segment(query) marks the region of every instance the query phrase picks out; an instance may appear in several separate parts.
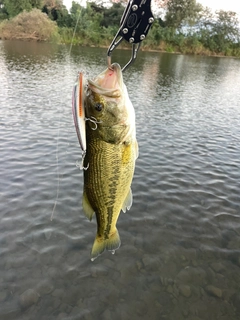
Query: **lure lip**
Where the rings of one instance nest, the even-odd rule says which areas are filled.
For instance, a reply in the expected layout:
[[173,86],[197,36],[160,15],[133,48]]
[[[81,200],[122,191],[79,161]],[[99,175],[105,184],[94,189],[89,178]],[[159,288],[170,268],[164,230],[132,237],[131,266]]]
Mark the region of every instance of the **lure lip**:
[[83,74],[84,73],[79,72],[76,83],[75,83],[72,94],[72,113],[76,131],[80,146],[83,152],[86,152],[86,135],[85,114],[85,110],[84,106],[85,96],[85,80]]

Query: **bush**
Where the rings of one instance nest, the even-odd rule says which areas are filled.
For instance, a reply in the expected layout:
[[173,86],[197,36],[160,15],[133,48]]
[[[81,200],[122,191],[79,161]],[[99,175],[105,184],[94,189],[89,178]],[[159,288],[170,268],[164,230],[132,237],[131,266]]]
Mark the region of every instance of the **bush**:
[[59,38],[58,32],[58,28],[55,22],[51,21],[46,14],[37,9],[33,9],[32,11],[28,12],[24,11],[12,19],[8,21],[9,20],[4,20],[0,25],[0,38],[5,39],[35,40],[38,41],[57,41]]

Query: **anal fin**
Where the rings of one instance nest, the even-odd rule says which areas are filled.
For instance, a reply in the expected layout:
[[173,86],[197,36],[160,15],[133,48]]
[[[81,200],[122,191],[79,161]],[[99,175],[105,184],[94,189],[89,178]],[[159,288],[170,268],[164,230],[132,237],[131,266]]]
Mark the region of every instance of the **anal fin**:
[[122,206],[122,210],[125,214],[126,210],[130,210],[130,209],[132,205],[133,200],[132,199],[132,193],[131,188],[130,188],[126,198],[125,199]]

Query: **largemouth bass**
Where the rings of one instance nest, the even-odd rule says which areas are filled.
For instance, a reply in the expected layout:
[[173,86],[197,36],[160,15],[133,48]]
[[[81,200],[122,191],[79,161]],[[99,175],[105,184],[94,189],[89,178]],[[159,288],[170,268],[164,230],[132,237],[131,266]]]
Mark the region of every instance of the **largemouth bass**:
[[97,223],[97,234],[92,248],[91,257],[92,261],[96,259],[105,249],[114,253],[119,248],[121,243],[118,231],[116,225],[120,212],[131,208],[132,202],[132,198],[131,185],[133,177],[135,165],[135,161],[138,155],[138,147],[136,139],[135,120],[135,114],[134,109],[128,95],[127,89],[123,81],[122,72],[120,66],[115,63],[111,67],[100,74],[93,80],[88,80],[88,85],[85,91],[84,107],[85,111],[86,149],[84,160],[84,175],[83,208],[86,215],[90,221],[95,212]]

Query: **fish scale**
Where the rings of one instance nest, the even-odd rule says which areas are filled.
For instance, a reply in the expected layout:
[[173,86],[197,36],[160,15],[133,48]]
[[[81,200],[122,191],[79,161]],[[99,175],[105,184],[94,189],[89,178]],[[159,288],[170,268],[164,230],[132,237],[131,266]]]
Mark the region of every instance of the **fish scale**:
[[[130,145],[120,144],[112,144],[93,137],[96,132],[87,128],[88,146],[84,165],[89,164],[89,168],[84,173],[84,188],[88,198],[97,216],[97,220],[102,220],[98,225],[98,235],[103,236],[105,230],[109,229],[109,234],[115,230],[116,226],[116,222],[124,201],[129,191],[132,180],[135,162],[134,151],[134,143]],[[113,207],[112,214],[114,217],[109,218],[109,208]],[[111,225],[109,227],[109,221],[111,221]]]
[[[87,152],[85,158],[85,166],[89,165],[88,169],[84,172],[84,191],[96,215],[97,225],[97,234],[96,238],[99,244],[100,243],[111,238],[113,234],[117,234],[119,240],[114,244],[106,248],[111,251],[116,250],[120,245],[120,240],[116,226],[117,221],[124,202],[129,192],[133,176],[135,163],[135,140],[127,144],[114,144],[106,142],[96,137],[98,133],[87,126],[87,131],[88,143]],[[96,253],[93,245],[92,256],[94,258],[102,252],[105,248],[103,248]]]

